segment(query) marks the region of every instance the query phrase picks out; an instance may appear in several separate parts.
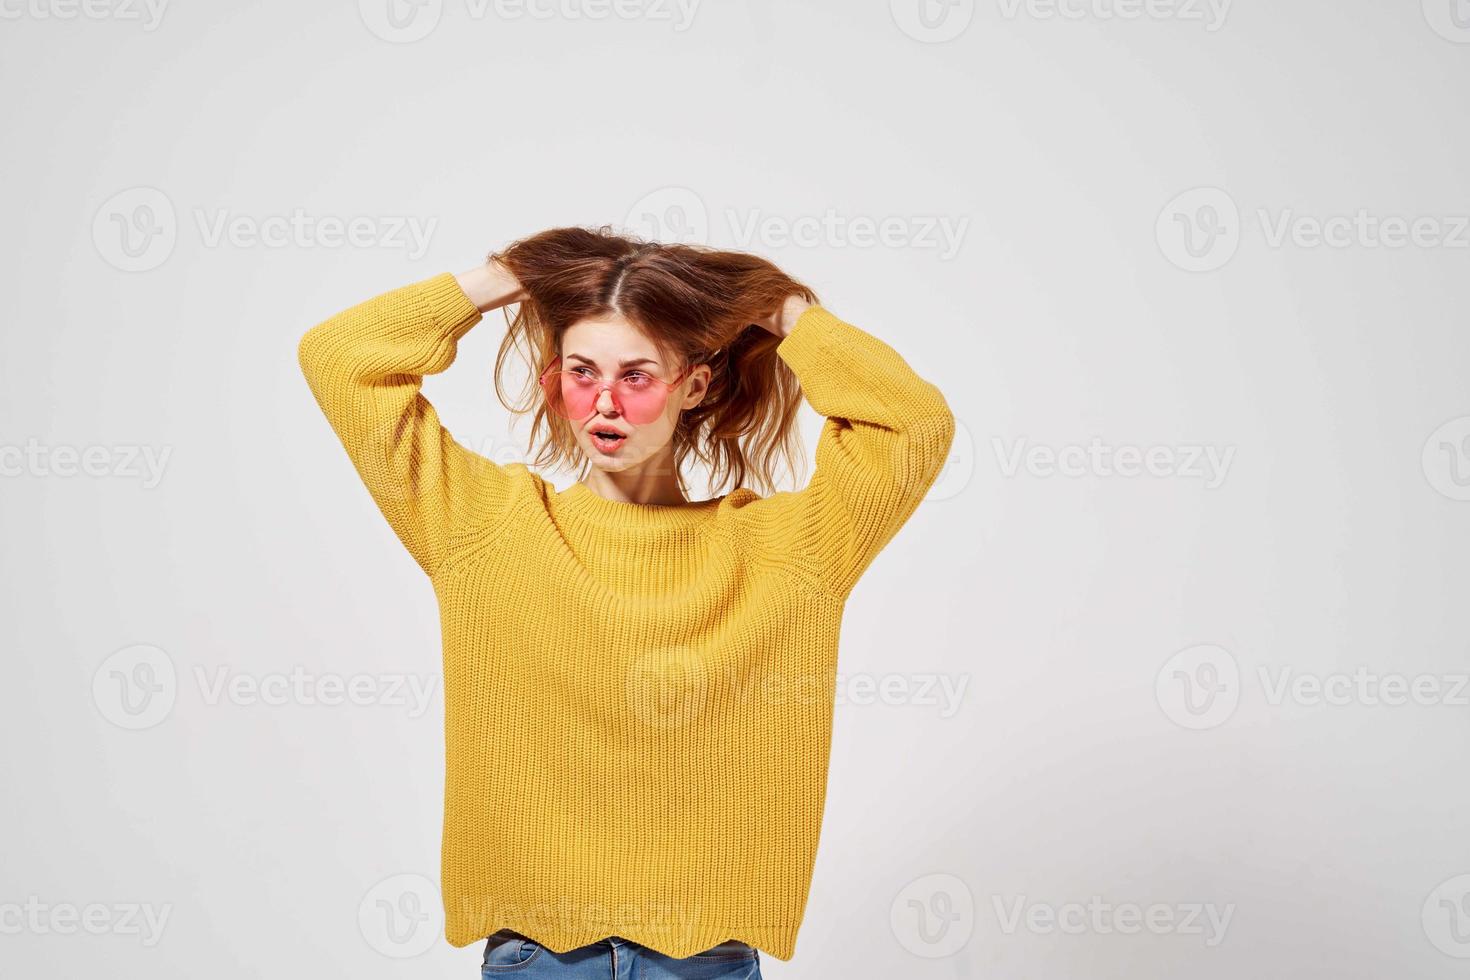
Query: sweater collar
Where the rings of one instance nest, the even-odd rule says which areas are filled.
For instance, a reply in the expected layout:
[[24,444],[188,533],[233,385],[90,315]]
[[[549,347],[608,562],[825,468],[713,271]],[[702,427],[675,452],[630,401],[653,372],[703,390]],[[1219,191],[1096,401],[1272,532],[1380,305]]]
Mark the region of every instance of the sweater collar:
[[605,527],[637,529],[681,528],[700,525],[714,516],[724,496],[684,504],[662,505],[632,503],[604,498],[581,482],[575,482],[557,494],[557,499],[566,513]]

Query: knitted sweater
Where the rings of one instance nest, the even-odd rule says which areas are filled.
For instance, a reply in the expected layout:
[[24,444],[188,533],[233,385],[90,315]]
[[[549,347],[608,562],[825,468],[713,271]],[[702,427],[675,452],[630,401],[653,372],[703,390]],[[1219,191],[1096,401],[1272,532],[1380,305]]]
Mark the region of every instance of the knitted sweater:
[[299,344],[299,360],[312,392],[381,512],[432,584],[441,614],[446,768],[441,879],[447,942],[459,948],[509,926],[558,953],[614,935],[677,958],[734,938],[789,961],[804,916],[824,812],[842,609],[858,578],[914,511],[941,470],[953,437],[954,417],[938,388],[915,373],[890,346],[817,305],[803,312],[776,350],[825,419],[807,487],[762,497],[746,488],[688,505],[647,505],[609,500],[579,482],[560,492],[523,463],[498,464],[456,443],[421,392],[422,376],[446,370],[459,340],[482,316],[451,274],[443,273],[359,303],[310,329]]

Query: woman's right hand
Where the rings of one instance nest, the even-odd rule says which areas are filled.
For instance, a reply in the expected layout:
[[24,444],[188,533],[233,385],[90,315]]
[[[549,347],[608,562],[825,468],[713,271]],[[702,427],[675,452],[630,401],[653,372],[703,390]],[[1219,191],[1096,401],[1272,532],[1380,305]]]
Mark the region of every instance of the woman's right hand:
[[518,280],[505,266],[491,258],[484,263],[455,277],[463,291],[482,313],[513,303],[523,302],[529,297],[524,288]]

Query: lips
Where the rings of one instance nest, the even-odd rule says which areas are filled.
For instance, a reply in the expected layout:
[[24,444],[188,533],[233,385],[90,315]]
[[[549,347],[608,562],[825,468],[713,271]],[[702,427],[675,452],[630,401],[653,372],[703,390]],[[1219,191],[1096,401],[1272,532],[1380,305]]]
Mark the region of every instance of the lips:
[[605,452],[615,450],[626,440],[626,434],[609,425],[600,424],[590,429],[592,441],[597,448]]

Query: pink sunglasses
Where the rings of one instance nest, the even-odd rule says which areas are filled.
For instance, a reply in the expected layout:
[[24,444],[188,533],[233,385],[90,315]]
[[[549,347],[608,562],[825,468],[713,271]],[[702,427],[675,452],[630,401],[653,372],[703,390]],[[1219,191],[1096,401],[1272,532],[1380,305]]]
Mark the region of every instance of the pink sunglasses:
[[640,425],[654,421],[663,414],[669,393],[690,373],[688,367],[673,382],[666,382],[640,371],[611,382],[585,372],[590,369],[561,370],[556,367],[562,358],[557,357],[539,377],[538,382],[549,406],[560,416],[572,421],[580,421],[592,415],[603,390],[609,390],[617,412],[631,424]]

